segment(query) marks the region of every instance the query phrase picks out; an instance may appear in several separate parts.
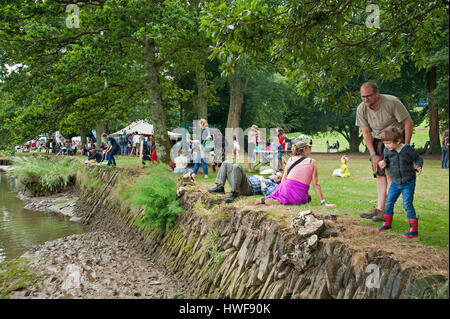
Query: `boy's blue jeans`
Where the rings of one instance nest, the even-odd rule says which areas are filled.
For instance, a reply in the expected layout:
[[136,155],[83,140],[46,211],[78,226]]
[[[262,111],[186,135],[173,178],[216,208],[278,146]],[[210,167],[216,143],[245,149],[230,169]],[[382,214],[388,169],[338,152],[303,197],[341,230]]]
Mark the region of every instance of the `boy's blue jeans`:
[[449,157],[449,148],[442,148],[441,164],[441,168],[448,169]]
[[414,180],[411,180],[404,184],[398,184],[393,181],[390,186],[386,199],[385,206],[385,214],[389,215],[393,215],[393,211],[395,203],[400,195],[402,193],[403,201],[403,206],[407,213],[407,219],[416,219],[416,213],[413,204],[413,200],[416,182],[415,178]]

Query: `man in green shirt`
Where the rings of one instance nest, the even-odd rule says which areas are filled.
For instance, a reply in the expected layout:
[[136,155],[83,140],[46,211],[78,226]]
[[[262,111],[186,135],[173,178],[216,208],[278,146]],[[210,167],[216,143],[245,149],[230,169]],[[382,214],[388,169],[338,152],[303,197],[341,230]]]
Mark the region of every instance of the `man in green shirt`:
[[360,91],[362,102],[357,108],[356,119],[356,126],[360,126],[365,144],[370,154],[370,159],[374,176],[377,180],[377,207],[366,213],[359,215],[364,218],[369,218],[375,221],[382,221],[385,208],[385,200],[391,181],[388,169],[379,169],[378,162],[383,159],[384,146],[380,138],[381,131],[389,126],[393,126],[401,129],[404,133],[404,144],[410,144],[413,127],[413,122],[409,113],[406,108],[398,98],[392,95],[380,94],[377,84],[374,82],[365,82],[361,87]]

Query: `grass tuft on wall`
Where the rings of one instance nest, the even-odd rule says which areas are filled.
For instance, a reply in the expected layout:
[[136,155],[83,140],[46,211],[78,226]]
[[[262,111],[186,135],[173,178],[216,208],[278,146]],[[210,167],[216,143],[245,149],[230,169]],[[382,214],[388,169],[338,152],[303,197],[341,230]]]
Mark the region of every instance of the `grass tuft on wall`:
[[14,161],[14,167],[11,173],[19,178],[19,180],[28,190],[43,193],[51,193],[63,190],[63,189],[74,184],[77,170],[81,167],[81,163],[76,160],[69,160],[52,156],[28,156],[26,157],[17,157]]

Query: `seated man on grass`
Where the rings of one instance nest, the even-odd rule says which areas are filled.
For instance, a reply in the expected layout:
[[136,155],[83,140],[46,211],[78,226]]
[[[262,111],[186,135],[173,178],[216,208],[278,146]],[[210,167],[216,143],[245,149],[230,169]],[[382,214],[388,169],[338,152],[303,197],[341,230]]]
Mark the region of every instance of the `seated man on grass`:
[[227,162],[223,162],[216,177],[215,183],[217,184],[216,188],[209,189],[208,192],[225,194],[224,186],[227,179],[231,187],[231,195],[225,199],[225,202],[230,203],[234,201],[239,195],[243,195],[248,196],[260,194],[267,196],[274,192],[279,183],[281,182],[282,176],[282,172],[277,172],[268,178],[256,175],[252,176],[247,176],[242,167],[238,164],[234,164]]

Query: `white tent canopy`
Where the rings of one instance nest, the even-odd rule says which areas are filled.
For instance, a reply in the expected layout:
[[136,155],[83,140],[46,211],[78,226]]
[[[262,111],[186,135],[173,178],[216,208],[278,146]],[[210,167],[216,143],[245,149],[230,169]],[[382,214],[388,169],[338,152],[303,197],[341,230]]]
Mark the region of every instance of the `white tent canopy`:
[[[138,134],[151,135],[153,135],[153,125],[143,120],[141,120],[133,122],[124,128],[116,132],[111,134],[113,136],[118,136],[122,135],[125,130],[129,135],[131,133],[138,132]],[[170,132],[168,132],[170,139],[174,139],[181,138],[181,134]]]

